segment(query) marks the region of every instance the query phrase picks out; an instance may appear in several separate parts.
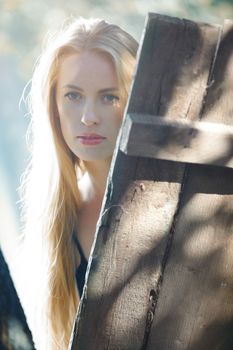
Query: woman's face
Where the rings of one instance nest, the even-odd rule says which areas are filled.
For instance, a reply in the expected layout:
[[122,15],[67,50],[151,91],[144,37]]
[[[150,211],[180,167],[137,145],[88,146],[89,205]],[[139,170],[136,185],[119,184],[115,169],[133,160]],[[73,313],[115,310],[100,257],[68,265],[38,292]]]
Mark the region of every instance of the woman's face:
[[122,119],[124,107],[123,102],[120,97],[120,89],[114,66],[110,59],[106,54],[87,51],[82,53],[76,53],[63,57],[58,71],[58,75],[56,91],[56,98],[62,133],[66,143],[70,149],[76,156],[84,161],[88,161],[105,160],[111,158]]

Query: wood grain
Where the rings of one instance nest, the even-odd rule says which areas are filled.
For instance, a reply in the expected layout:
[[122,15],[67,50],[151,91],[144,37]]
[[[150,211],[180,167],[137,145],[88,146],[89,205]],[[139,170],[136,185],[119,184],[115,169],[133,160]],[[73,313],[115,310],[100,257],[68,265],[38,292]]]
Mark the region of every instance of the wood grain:
[[[180,349],[199,350],[229,350],[233,348],[233,337],[232,333],[233,319],[233,272],[233,173],[232,169],[192,165],[186,167],[186,175],[181,202],[174,230],[172,246],[164,274],[154,320],[149,339],[148,350]],[[208,93],[205,99],[201,115],[202,120],[210,122],[224,122],[224,124],[231,124],[231,116],[233,104],[229,89],[233,86],[232,55],[233,23],[227,22],[224,28],[218,53],[210,80]],[[229,150],[222,160],[228,161]]]
[[[120,148],[124,153],[130,156],[141,156],[187,163],[204,164],[224,166],[233,168],[233,148],[232,154],[228,154],[233,142],[233,127],[219,123],[210,123],[201,121],[197,122],[184,119],[177,120],[166,118],[157,117],[145,114],[128,114],[122,132],[122,136]],[[229,159],[224,159],[227,153]]]

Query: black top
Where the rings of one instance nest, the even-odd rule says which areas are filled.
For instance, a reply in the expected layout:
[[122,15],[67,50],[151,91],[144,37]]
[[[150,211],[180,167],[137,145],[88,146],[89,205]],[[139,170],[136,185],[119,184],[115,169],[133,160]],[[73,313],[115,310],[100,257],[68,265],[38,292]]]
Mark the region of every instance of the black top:
[[77,268],[75,273],[76,281],[80,297],[81,297],[83,289],[85,282],[85,276],[88,262],[87,261],[84,254],[81,246],[75,234],[74,233],[73,238],[80,255],[81,261],[79,267]]

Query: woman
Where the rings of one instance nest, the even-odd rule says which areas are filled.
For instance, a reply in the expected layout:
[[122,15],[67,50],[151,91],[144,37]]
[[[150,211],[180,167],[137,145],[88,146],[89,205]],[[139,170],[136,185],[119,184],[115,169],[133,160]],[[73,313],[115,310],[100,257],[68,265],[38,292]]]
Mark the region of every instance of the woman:
[[19,293],[37,349],[67,349],[84,281],[85,270],[94,236],[96,223],[99,215],[112,155],[121,121],[135,64],[137,42],[127,33],[117,26],[98,19],[81,19],[76,20],[51,39],[35,68],[29,98],[31,118],[31,125],[32,161],[25,174],[22,186],[24,217],[25,223],[22,256],[25,280],[22,279],[22,271],[18,287]]

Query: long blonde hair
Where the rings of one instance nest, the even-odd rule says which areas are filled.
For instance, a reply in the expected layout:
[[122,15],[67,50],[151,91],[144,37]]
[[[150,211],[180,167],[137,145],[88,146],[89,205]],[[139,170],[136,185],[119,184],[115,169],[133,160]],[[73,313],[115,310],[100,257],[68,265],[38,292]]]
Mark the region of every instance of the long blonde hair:
[[[85,171],[81,161],[75,157],[64,141],[61,131],[55,99],[57,74],[61,57],[68,54],[85,50],[106,53],[114,63],[122,92],[122,96],[126,101],[135,63],[137,48],[137,42],[126,32],[117,26],[98,19],[87,19],[79,18],[70,23],[50,39],[36,66],[31,83],[31,89],[28,99],[31,117],[30,131],[31,155],[31,162],[24,175],[21,187],[21,191],[23,207],[22,213],[24,222],[24,258],[28,259],[27,263],[33,267],[30,274],[30,285],[37,279],[37,290],[34,296],[38,300],[22,301],[38,349],[67,349],[72,327],[79,302],[75,279],[75,255],[72,234],[77,225],[77,213],[80,206],[80,195],[77,185],[77,176]],[[47,324],[42,326],[43,318]],[[48,327],[48,336],[44,327]]]

